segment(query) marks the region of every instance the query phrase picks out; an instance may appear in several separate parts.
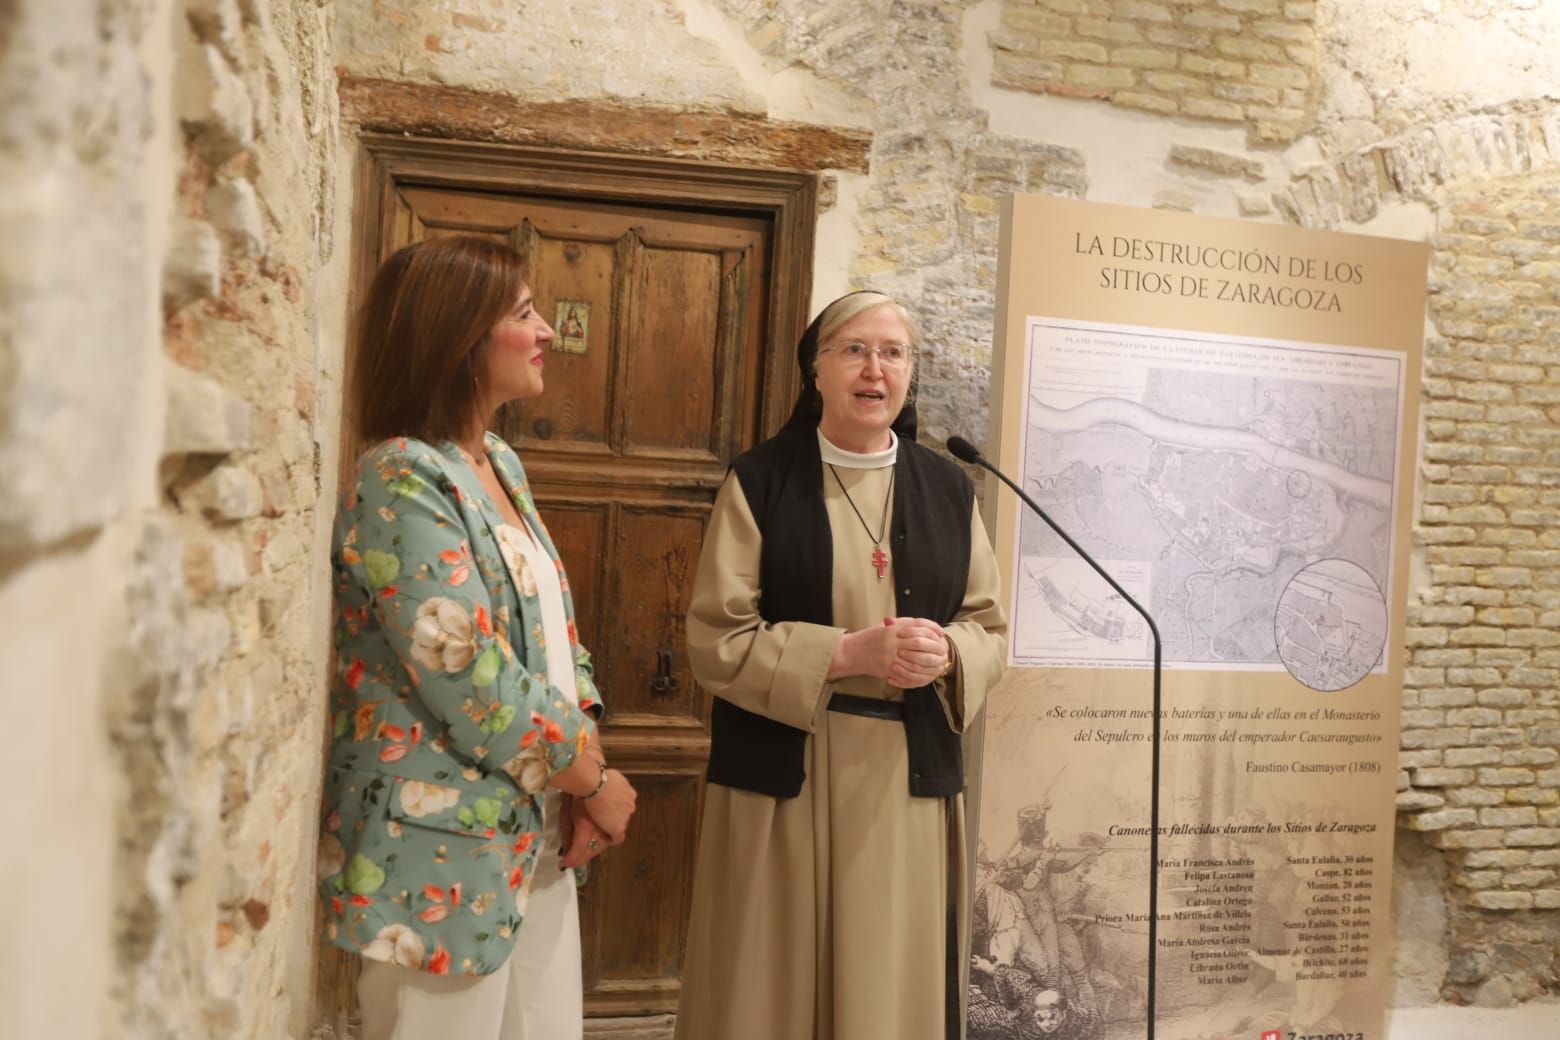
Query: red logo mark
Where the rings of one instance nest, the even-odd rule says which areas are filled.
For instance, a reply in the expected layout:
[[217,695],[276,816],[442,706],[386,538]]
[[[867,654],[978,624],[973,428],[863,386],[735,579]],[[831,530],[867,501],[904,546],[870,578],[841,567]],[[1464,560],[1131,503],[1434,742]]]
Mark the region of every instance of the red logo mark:
[[1260,1040],[1281,1040],[1281,1030],[1265,1030],[1261,1035]]

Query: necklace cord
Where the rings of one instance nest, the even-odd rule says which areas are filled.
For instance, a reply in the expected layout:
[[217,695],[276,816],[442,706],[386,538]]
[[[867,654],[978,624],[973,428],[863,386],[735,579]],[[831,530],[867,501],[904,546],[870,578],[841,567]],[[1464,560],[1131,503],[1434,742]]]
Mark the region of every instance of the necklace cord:
[[887,533],[888,511],[894,483],[895,471],[898,467],[891,468],[890,479],[884,501],[882,516],[881,533],[874,537],[872,531],[840,477],[833,463],[826,463],[841,490],[868,536],[873,540],[874,546],[880,547],[882,541]]

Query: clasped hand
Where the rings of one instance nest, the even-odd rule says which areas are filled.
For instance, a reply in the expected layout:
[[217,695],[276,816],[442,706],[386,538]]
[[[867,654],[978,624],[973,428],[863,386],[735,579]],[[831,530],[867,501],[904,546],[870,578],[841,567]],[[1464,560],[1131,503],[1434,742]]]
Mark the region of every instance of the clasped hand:
[[910,689],[930,684],[941,675],[953,652],[952,644],[941,625],[927,618],[885,618],[882,625],[849,633],[842,639],[831,666],[829,679],[862,674],[882,679],[899,688]]
[[560,829],[560,836],[563,848],[560,865],[563,870],[581,866],[615,844],[610,837],[592,818],[584,802],[580,799],[566,796]]
[[[559,864],[565,869],[580,866],[609,847],[621,843],[626,836],[627,827],[636,807],[637,793],[620,770],[605,769],[602,786],[592,797],[571,797],[566,799],[560,831],[564,852]],[[588,755],[592,762],[599,762],[595,755]]]

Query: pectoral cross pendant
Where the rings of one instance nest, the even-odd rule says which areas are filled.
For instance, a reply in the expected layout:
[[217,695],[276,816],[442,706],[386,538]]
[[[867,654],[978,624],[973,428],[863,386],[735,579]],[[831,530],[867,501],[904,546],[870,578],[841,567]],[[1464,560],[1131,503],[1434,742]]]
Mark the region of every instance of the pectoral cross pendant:
[[888,557],[880,547],[875,547],[872,556],[872,563],[876,570],[878,579],[882,580],[885,576]]

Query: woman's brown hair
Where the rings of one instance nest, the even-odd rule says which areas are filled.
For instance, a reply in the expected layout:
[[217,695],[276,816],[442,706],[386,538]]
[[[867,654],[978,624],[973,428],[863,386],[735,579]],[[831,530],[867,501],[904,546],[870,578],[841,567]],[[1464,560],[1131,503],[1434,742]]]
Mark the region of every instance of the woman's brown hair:
[[494,325],[514,306],[524,274],[523,260],[512,248],[484,237],[464,235],[432,238],[401,248],[384,262],[376,274],[354,325],[354,360],[349,385],[350,419],[359,435],[369,443],[400,435],[435,441],[468,435],[477,417],[480,350]]

